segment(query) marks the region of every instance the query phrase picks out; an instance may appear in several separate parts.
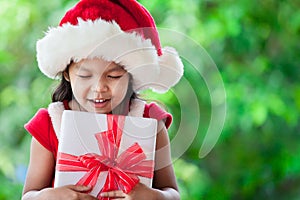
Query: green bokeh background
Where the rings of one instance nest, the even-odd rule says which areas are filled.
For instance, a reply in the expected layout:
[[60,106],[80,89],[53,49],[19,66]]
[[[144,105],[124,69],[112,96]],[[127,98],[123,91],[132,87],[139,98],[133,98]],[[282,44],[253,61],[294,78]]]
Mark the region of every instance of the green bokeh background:
[[[300,0],[274,0],[256,1],[242,0],[238,1],[190,0],[139,0],[152,13],[159,27],[166,28],[179,32],[191,38],[205,49],[217,65],[225,86],[227,97],[227,117],[222,134],[213,150],[205,157],[200,159],[198,155],[210,116],[210,98],[205,83],[195,73],[192,66],[185,62],[186,71],[184,77],[193,87],[199,103],[201,121],[197,136],[184,154],[174,162],[182,200],[205,199],[300,199],[300,130],[299,121],[300,99],[300,41]],[[40,107],[47,107],[50,101],[50,94],[56,83],[42,75],[38,69],[35,57],[35,41],[42,37],[48,26],[56,26],[66,10],[74,5],[75,1],[59,0],[44,1],[36,0],[0,0],[0,114],[0,200],[21,198],[22,186],[29,156],[30,137],[23,128],[23,124],[27,122]],[[177,111],[180,104],[176,96],[184,96],[188,99],[184,89],[177,89],[175,95],[170,94],[155,96],[167,106],[177,120],[181,116]],[[174,137],[180,121],[175,120],[169,136]]]

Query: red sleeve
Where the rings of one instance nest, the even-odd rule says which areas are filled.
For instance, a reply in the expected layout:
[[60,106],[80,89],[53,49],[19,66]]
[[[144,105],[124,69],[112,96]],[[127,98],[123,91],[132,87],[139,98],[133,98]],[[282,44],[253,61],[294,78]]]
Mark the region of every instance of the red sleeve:
[[58,145],[58,141],[52,125],[52,123],[49,115],[47,109],[42,108],[38,110],[38,111],[35,115],[28,123],[24,125],[24,127],[38,142],[48,150],[52,152],[56,158],[56,153]]
[[164,120],[165,122],[166,128],[169,128],[172,122],[172,115],[164,110],[155,103],[149,103],[151,104],[146,104],[145,107],[144,113],[144,117],[149,118],[153,118],[159,120],[157,121]]

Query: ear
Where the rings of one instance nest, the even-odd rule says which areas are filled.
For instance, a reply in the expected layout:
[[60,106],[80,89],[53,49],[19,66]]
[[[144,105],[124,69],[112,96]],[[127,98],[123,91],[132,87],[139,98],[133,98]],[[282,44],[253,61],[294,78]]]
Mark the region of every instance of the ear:
[[66,81],[70,82],[70,80],[69,75],[67,71],[64,71],[63,73],[63,77],[64,77]]

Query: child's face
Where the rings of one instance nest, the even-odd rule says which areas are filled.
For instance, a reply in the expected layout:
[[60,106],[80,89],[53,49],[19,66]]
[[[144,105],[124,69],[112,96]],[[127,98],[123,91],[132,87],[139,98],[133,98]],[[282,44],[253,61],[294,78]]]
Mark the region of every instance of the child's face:
[[127,92],[129,80],[129,73],[120,66],[112,62],[107,62],[102,59],[96,58],[94,59],[85,59],[77,63],[73,63],[69,68],[69,79],[75,99],[78,103],[79,110],[84,110],[88,112],[93,112],[105,114],[109,113],[121,103],[125,97]]

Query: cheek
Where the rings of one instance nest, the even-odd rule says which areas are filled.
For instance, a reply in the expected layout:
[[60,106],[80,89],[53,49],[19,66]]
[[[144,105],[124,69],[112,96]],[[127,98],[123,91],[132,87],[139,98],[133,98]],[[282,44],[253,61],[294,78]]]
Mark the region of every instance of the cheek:
[[129,79],[127,77],[123,77],[125,78],[122,78],[118,81],[116,83],[114,87],[113,88],[115,95],[119,96],[120,98],[125,96],[127,92],[128,88]]
[[88,91],[89,87],[89,83],[86,81],[81,81],[81,80],[77,78],[78,79],[74,78],[76,79],[70,79],[72,80],[71,83],[72,90],[75,97],[79,97],[82,96]]

